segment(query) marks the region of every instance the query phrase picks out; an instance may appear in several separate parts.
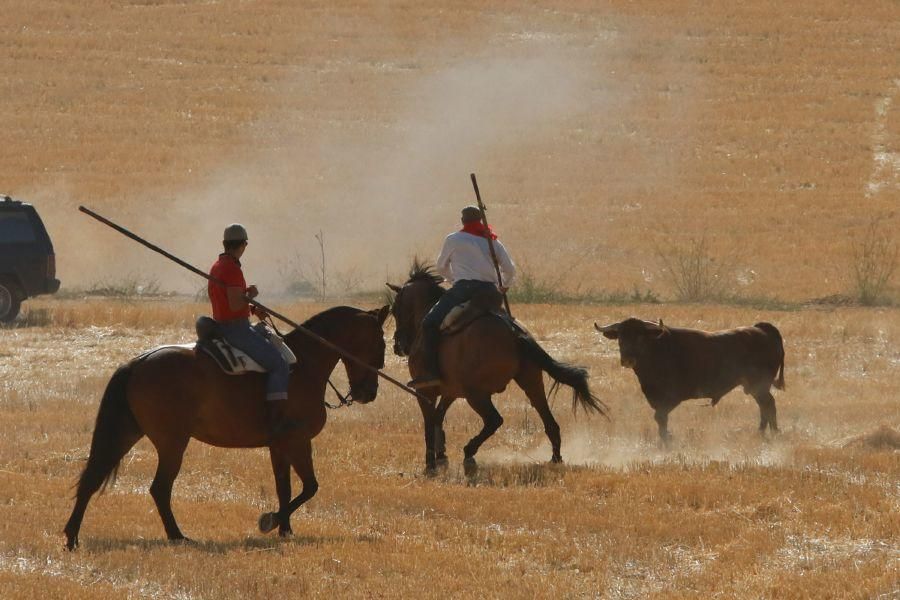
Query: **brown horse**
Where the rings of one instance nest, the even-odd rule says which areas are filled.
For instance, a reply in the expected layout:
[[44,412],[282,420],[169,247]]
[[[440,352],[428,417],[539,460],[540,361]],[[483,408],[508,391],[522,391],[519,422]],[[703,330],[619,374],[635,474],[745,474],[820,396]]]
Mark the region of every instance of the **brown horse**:
[[[278,512],[262,514],[259,525],[264,534],[277,526],[282,536],[291,534],[290,515],[317,492],[318,486],[313,467],[311,442],[327,422],[324,398],[327,382],[339,359],[344,364],[351,387],[351,399],[365,404],[374,400],[378,390],[378,374],[342,357],[297,329],[285,336],[285,342],[300,359],[290,377],[287,416],[299,424],[270,444],[267,439],[263,410],[265,378],[264,374],[226,375],[209,356],[189,349],[171,347],[145,353],[119,368],[110,380],[99,407],[89,458],[77,484],[76,503],[65,529],[68,550],[78,547],[78,535],[87,504],[95,492],[114,480],[120,461],[145,434],[155,446],[159,464],[150,489],[169,540],[185,540],[171,510],[171,492],[190,438],[219,447],[240,448],[269,447],[279,505]],[[388,314],[388,306],[370,312],[345,306],[328,309],[305,322],[303,326],[374,368],[383,368],[385,348],[382,326]],[[291,500],[291,466],[302,481],[302,492]]]
[[[433,472],[438,464],[447,464],[443,421],[450,404],[462,396],[483,420],[483,429],[464,446],[464,466],[469,473],[477,466],[474,457],[480,447],[502,424],[503,420],[491,400],[492,394],[502,392],[513,379],[523,391],[542,420],[545,432],[552,446],[552,463],[562,462],[560,429],[549,408],[542,374],[545,370],[554,381],[551,393],[561,384],[573,387],[573,405],[606,415],[606,406],[591,393],[586,369],[555,361],[529,334],[512,327],[506,318],[493,314],[485,314],[457,333],[442,338],[439,349],[442,386],[420,390],[419,404],[424,420],[427,472]],[[409,367],[411,375],[416,376],[424,369],[415,350],[419,340],[422,319],[445,291],[440,285],[442,278],[431,271],[430,267],[415,261],[407,282],[402,286],[387,284],[395,293],[391,310],[396,322],[394,350],[398,356],[410,356]]]

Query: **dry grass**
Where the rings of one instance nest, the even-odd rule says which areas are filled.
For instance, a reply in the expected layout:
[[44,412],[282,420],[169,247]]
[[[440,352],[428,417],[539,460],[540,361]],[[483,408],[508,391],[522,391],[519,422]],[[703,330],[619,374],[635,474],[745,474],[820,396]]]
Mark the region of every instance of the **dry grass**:
[[[322,229],[328,242],[329,286],[352,280],[370,288],[405,272],[413,254],[429,256],[471,195],[467,174],[474,169],[502,239],[538,282],[560,280],[570,293],[647,291],[672,298],[653,249],[704,238],[712,257],[738,256],[731,285],[747,296],[803,301],[852,289],[852,243],[878,214],[889,237],[900,230],[900,69],[898,4],[890,0],[697,4],[692,2],[555,2],[545,5],[329,2],[5,2],[0,23],[0,155],[1,191],[36,202],[55,242],[64,290],[86,289],[101,282],[150,281],[191,294],[199,283],[73,210],[86,203],[202,267],[211,261],[222,224],[240,220],[252,228],[247,270],[266,293],[293,264],[318,264],[314,235]],[[551,468],[540,423],[515,389],[497,398],[507,423],[481,452],[482,472],[469,481],[459,468],[460,448],[479,426],[471,410],[455,406],[447,420],[453,464],[435,480],[421,477],[421,421],[415,403],[386,387],[375,404],[335,412],[315,445],[321,492],[294,520],[295,538],[284,542],[255,532],[256,517],[276,503],[265,453],[191,446],[175,490],[175,511],[196,546],[169,547],[147,491],[156,463],[146,440],[127,457],[118,486],[89,507],[78,554],[64,554],[60,532],[70,509],[71,488],[87,451],[98,399],[115,365],[156,344],[187,341],[202,305],[168,300],[29,300],[24,321],[0,334],[0,597],[28,598],[336,596],[702,598],[893,598],[900,592],[900,460],[896,449],[874,444],[900,428],[900,318],[894,309],[772,311],[699,305],[529,306],[516,310],[555,356],[589,366],[597,392],[613,409],[612,421],[574,419],[566,401],[555,401],[567,466]],[[673,452],[657,450],[654,421],[631,373],[619,369],[614,348],[591,331],[591,322],[619,320],[629,314],[713,330],[770,319],[786,336],[788,390],[777,397],[782,435],[769,443],[757,439],[755,403],[736,393],[714,409],[692,402],[672,413]],[[300,304],[277,307],[301,319],[322,307]],[[404,364],[391,356],[386,369],[402,378]]]
[[[483,469],[472,479],[461,472],[461,446],[479,428],[475,415],[461,405],[447,416],[451,466],[434,480],[422,476],[420,419],[415,402],[387,386],[373,405],[330,412],[328,426],[315,443],[320,494],[294,517],[295,538],[284,541],[255,532],[256,517],[276,503],[267,457],[261,450],[237,451],[191,445],[175,489],[174,507],[183,529],[198,544],[185,547],[168,546],[147,489],[156,463],[152,447],[145,439],[127,457],[116,486],[89,507],[78,553],[63,552],[61,530],[71,506],[71,488],[87,451],[98,399],[115,365],[158,343],[188,341],[196,304],[168,304],[144,309],[118,301],[46,301],[35,302],[46,323],[6,330],[2,338],[0,436],[0,589],[5,597],[251,597],[267,595],[412,596],[647,597],[870,598],[897,592],[900,555],[900,460],[894,447],[849,441],[898,425],[900,314],[895,310],[851,309],[773,313],[707,306],[519,307],[521,317],[555,356],[589,366],[596,391],[612,408],[612,422],[573,416],[562,396],[553,405],[563,428],[564,467],[546,465],[550,452],[538,420],[516,388],[497,397],[507,423],[479,454]],[[616,347],[593,333],[590,322],[618,319],[631,313],[654,319],[664,309],[668,323],[710,328],[765,319],[778,323],[786,339],[788,390],[777,397],[782,434],[770,442],[756,437],[757,410],[752,400],[736,391],[714,409],[692,401],[673,412],[674,450],[665,453],[656,446],[654,422],[632,373],[618,367]],[[319,305],[281,306],[299,320],[321,309]],[[402,378],[405,365],[390,355],[386,370]]]

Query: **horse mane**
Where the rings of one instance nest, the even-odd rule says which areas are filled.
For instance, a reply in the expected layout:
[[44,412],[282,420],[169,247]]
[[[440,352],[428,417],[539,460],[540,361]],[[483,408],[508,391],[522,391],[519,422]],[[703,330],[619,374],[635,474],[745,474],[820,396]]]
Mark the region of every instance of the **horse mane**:
[[[334,321],[343,317],[350,317],[362,312],[362,309],[349,306],[336,306],[316,314],[305,321],[301,325],[302,328],[312,331],[320,335],[327,330],[327,327]],[[302,334],[299,329],[295,329],[284,335],[285,340]]]
[[415,281],[426,281],[438,285],[444,281],[443,277],[434,272],[434,266],[426,262],[420,262],[419,258],[416,257],[410,270],[407,282],[408,283]]

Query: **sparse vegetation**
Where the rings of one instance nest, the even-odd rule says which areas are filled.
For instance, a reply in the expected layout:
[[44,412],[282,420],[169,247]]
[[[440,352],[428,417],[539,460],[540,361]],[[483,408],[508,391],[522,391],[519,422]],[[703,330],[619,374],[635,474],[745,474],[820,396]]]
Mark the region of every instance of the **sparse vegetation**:
[[896,236],[896,230],[890,228],[890,221],[884,217],[876,217],[871,220],[863,232],[852,242],[852,277],[855,293],[859,303],[865,306],[871,306],[889,301],[886,295],[897,269],[900,250]]
[[683,302],[700,302],[721,301],[727,297],[734,270],[734,258],[717,255],[712,251],[708,237],[704,234],[699,237],[691,237],[686,240],[675,240],[670,236],[665,243],[657,243],[655,252],[664,278],[672,288],[676,299]]

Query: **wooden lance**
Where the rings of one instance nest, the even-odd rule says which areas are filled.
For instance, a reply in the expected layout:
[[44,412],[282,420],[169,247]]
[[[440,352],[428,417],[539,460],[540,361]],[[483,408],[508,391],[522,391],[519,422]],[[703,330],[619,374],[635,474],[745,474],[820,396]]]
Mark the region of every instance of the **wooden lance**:
[[[424,400],[428,400],[416,391],[394,378],[353,355],[348,353],[336,345],[274,310],[245,295],[244,300],[249,304],[263,310],[272,316],[277,318],[328,348],[336,352],[341,356],[374,373],[405,391]],[[83,206],[79,206],[79,210],[148,248],[162,255],[185,268],[215,284],[224,287],[225,283],[171,254],[122,227]]]
[[506,292],[502,290],[503,284],[501,272],[489,227],[486,215],[486,209],[482,201],[475,174],[471,172],[470,176],[474,189],[479,209],[480,209],[482,222],[485,228],[490,254],[494,265],[497,277],[498,285],[501,289],[503,295],[504,305],[507,312],[512,319],[510,307]]

